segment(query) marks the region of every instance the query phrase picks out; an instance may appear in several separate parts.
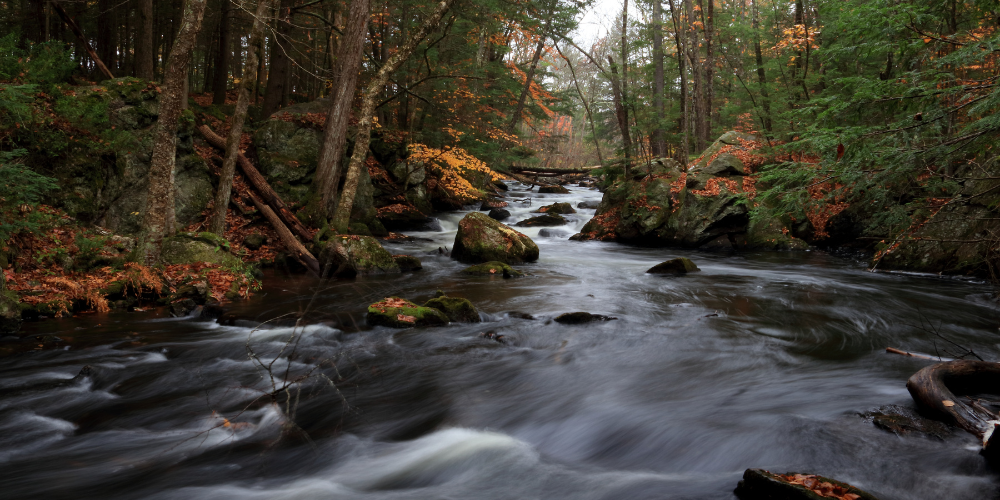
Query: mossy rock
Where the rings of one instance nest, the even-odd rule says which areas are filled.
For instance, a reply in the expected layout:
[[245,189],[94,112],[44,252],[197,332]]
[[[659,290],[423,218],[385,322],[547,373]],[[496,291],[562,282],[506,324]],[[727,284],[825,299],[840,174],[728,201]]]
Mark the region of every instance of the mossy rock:
[[237,265],[241,263],[240,259],[228,252],[229,243],[224,239],[212,233],[204,232],[200,233],[184,233],[165,239],[162,244],[161,259],[165,264],[188,264],[202,262],[224,265]]
[[689,272],[701,271],[690,259],[683,257],[671,259],[656,265],[646,271],[646,273],[653,274],[685,274]]
[[0,269],[0,335],[4,335],[16,333],[20,328],[22,313],[17,294],[5,288],[4,279],[2,269]]
[[392,255],[381,246],[376,239],[370,236],[346,235],[338,235],[330,238],[319,255],[319,261],[324,270],[329,269],[330,276],[343,277],[352,277],[362,275],[401,273],[400,267],[396,262]]
[[[783,475],[774,474],[762,469],[747,469],[734,492],[742,500],[820,500],[832,498],[843,498],[847,495],[852,495],[859,500],[878,500],[875,496],[843,482],[817,475],[807,475],[790,472]],[[797,482],[789,482],[789,478],[794,478]],[[796,484],[801,481],[807,484]]]
[[546,215],[537,216],[517,222],[515,225],[519,227],[539,227],[558,226],[567,224],[568,221],[560,215],[554,215],[544,214]]
[[541,207],[532,213],[558,214],[570,214],[577,213],[575,209],[567,201],[562,203],[557,203]]
[[473,323],[477,323],[481,321],[479,313],[473,304],[468,299],[456,297],[441,296],[429,300],[422,306],[439,310],[445,314],[451,322]]
[[502,262],[493,261],[471,266],[463,270],[461,274],[484,276],[501,276],[507,278],[523,276],[523,273],[514,269],[510,266]]
[[392,255],[393,258],[402,272],[409,272],[422,270],[422,262],[416,257],[408,255]]
[[439,310],[431,307],[423,307],[398,297],[390,297],[368,306],[367,323],[371,326],[385,326],[395,328],[403,328],[445,325],[449,322],[448,316]]
[[255,232],[250,234],[245,237],[243,243],[246,248],[250,250],[257,250],[259,249],[268,242],[267,236]]
[[552,186],[540,186],[538,192],[542,194],[568,194],[571,192],[566,188],[559,185]]
[[539,251],[537,245],[525,235],[479,212],[471,212],[460,221],[455,241],[451,255],[453,259],[469,264],[497,261],[511,264],[536,261],[539,255]]
[[493,219],[499,221],[505,220],[511,216],[511,214],[508,210],[500,208],[494,208],[489,211],[488,216]]
[[357,222],[352,222],[349,226],[349,232],[350,234],[366,236],[373,236],[367,225],[363,223]]

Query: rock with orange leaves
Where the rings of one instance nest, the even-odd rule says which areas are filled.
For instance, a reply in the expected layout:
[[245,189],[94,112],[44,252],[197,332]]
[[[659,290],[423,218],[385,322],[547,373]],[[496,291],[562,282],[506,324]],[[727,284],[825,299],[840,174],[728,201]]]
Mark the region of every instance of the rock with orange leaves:
[[848,484],[818,475],[797,473],[775,474],[762,469],[747,469],[734,492],[742,500],[878,500],[875,496]]

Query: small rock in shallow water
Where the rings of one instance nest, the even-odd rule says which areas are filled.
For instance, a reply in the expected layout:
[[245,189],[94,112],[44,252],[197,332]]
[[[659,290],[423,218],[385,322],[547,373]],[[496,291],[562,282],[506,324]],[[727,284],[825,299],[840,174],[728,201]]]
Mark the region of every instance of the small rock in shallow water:
[[585,312],[573,312],[562,314],[553,319],[555,321],[564,324],[579,324],[597,321],[606,321],[615,320],[618,318],[608,316],[592,314]]
[[660,263],[646,271],[646,273],[653,274],[685,274],[689,272],[701,271],[689,258],[680,257]]
[[775,474],[762,469],[747,469],[734,492],[742,500],[819,500],[823,498],[830,498],[844,500],[879,500],[872,495],[848,484],[818,475],[797,473]]
[[539,193],[562,194],[568,194],[571,192],[566,188],[559,185],[554,185],[552,186],[540,186],[538,191]]
[[565,225],[568,221],[560,215],[555,214],[551,215],[544,215],[533,217],[521,221],[514,225],[521,227],[554,226]]
[[504,220],[510,217],[511,215],[509,211],[505,209],[499,208],[495,208],[490,210],[488,214],[489,217],[495,220],[500,221]]
[[549,238],[564,238],[570,236],[570,233],[567,231],[559,229],[552,229],[546,228],[539,231],[539,236]]
[[586,209],[597,209],[601,203],[597,201],[585,201],[578,203],[577,208]]

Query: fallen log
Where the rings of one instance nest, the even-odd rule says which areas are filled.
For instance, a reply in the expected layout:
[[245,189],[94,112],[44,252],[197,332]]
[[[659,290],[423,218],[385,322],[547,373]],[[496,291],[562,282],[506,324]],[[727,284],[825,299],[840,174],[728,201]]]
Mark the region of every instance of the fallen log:
[[525,167],[511,166],[510,170],[514,172],[523,173],[529,172],[550,173],[559,175],[568,174],[574,174],[587,173],[595,169],[600,168],[599,166],[595,166],[575,168],[557,168],[535,167]]
[[113,75],[104,63],[98,56],[79,26],[76,23],[57,2],[52,2],[51,5],[59,16],[70,28],[100,71],[110,79],[114,79]]
[[[271,207],[289,229],[305,243],[313,238],[311,233],[288,208],[278,195],[270,186],[266,180],[245,156],[240,152],[237,162],[245,176],[261,195],[263,201]],[[225,139],[215,133],[206,125],[200,125],[198,130],[210,145],[225,152]]]
[[972,400],[968,405],[955,395],[991,393],[1000,392],[1000,363],[995,363],[982,361],[958,360],[926,366],[908,379],[907,388],[920,410],[928,416],[959,427],[979,437],[983,445],[982,453],[991,461],[996,461],[1000,456],[1000,438],[991,439],[1000,420],[997,415]]
[[252,191],[248,190],[248,194],[255,206],[265,217],[275,229],[281,240],[293,257],[318,276],[320,275],[320,265],[317,259],[295,237],[276,214],[257,194]]

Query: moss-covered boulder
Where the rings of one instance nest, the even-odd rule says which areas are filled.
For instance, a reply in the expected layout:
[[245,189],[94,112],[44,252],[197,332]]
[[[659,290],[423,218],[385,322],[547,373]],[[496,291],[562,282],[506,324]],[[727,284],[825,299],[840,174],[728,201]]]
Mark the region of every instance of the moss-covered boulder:
[[401,272],[409,272],[422,270],[422,262],[416,257],[408,255],[392,255],[393,258],[399,267]]
[[478,310],[475,307],[468,299],[457,297],[439,296],[427,301],[423,306],[436,309],[442,312],[448,317],[451,322],[476,323],[481,321]]
[[460,221],[455,241],[451,255],[453,259],[467,263],[479,263],[496,261],[513,264],[538,260],[539,252],[537,245],[525,235],[479,212],[471,212]]
[[734,492],[742,500],[819,500],[833,498],[837,499],[870,500],[878,500],[873,495],[843,482],[817,475],[796,473],[774,474],[762,469],[747,469]]
[[542,194],[568,194],[571,192],[566,188],[559,185],[554,185],[550,186],[540,186],[538,192]]
[[534,213],[557,214],[572,214],[577,212],[568,202],[562,202],[544,206],[532,212]]
[[521,227],[546,227],[564,225],[568,222],[565,218],[560,215],[554,214],[547,214],[533,217],[518,222],[514,225]]
[[461,271],[462,274],[478,276],[501,276],[507,278],[523,276],[523,273],[502,262],[493,261],[468,267]]
[[241,262],[239,258],[229,252],[229,242],[213,233],[205,232],[199,233],[182,233],[164,240],[161,253],[161,260],[166,264],[186,264],[202,262],[224,265],[236,265]]
[[21,323],[21,310],[18,297],[13,291],[7,290],[2,267],[0,269],[0,335],[12,334],[18,331]]
[[347,235],[338,235],[332,237],[325,245],[319,256],[319,261],[322,269],[331,276],[342,277],[350,277],[377,274],[388,274],[402,272],[393,255],[383,248],[375,238],[369,236]]
[[701,271],[690,259],[683,257],[678,257],[658,264],[646,271],[646,273],[653,274],[685,274],[689,272]]
[[367,323],[371,326],[386,326],[394,328],[407,328],[414,327],[446,325],[449,321],[448,317],[438,309],[420,306],[399,297],[388,297],[381,301],[370,305],[366,317]]

